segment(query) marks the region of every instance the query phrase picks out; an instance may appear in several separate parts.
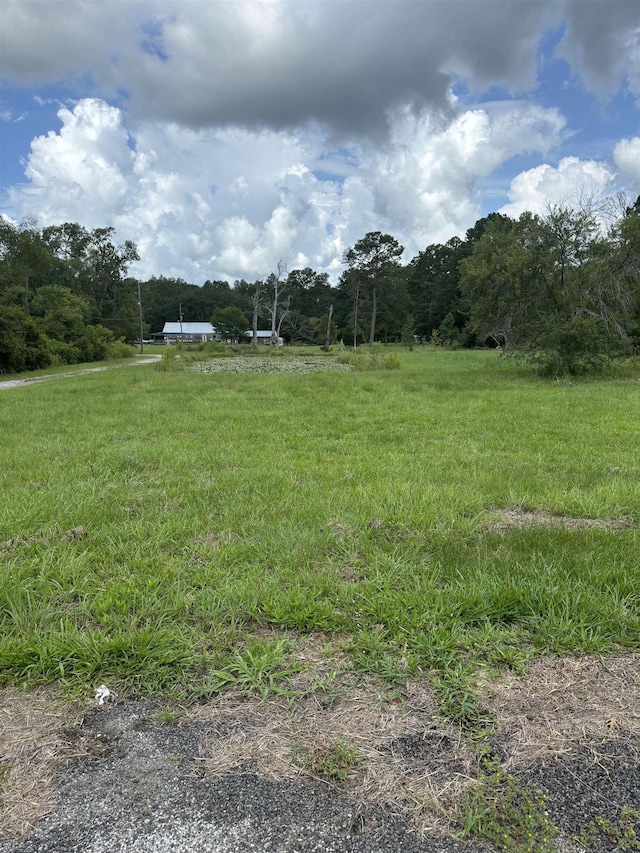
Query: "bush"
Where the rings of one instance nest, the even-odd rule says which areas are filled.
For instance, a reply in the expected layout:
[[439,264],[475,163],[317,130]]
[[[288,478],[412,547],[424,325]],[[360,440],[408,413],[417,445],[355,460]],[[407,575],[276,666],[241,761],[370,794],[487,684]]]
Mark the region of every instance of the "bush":
[[180,362],[179,354],[177,351],[177,347],[168,346],[162,354],[160,361],[156,362],[155,369],[162,372],[173,372],[183,369],[183,366]]
[[341,364],[347,364],[358,371],[395,370],[400,368],[400,360],[397,354],[392,352],[385,352],[384,348],[379,343],[370,348],[366,347],[361,347],[355,350],[347,351],[340,353],[337,357],[337,362]]
[[81,359],[79,350],[77,346],[54,339],[49,340],[49,348],[51,355],[51,364],[56,366],[76,364],[82,360],[92,360],[90,359]]
[[109,345],[107,350],[106,359],[111,360],[133,357],[135,354],[135,348],[127,344],[123,341],[112,341]]

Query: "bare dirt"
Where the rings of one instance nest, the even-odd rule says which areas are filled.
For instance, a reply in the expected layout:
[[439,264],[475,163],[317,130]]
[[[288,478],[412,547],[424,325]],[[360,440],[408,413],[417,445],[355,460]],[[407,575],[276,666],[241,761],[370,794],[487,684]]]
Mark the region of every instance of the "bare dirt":
[[[473,750],[455,729],[440,720],[427,680],[409,682],[406,699],[389,701],[375,686],[338,681],[292,701],[282,696],[264,701],[235,690],[199,706],[169,708],[159,700],[117,702],[98,707],[93,699],[71,706],[46,689],[21,694],[11,690],[0,693],[1,853],[66,853],[70,851],[240,851],[405,851],[419,853],[486,849],[478,842],[460,841],[451,818],[461,792],[482,774]],[[553,845],[564,853],[640,849],[634,832],[640,833],[640,658],[632,654],[602,659],[596,657],[546,658],[533,662],[526,674],[479,678],[477,693],[493,724],[492,746],[503,767],[525,786],[546,793],[549,816],[560,832]],[[340,781],[311,770],[307,758],[339,742],[359,756]],[[322,669],[318,646],[311,639],[305,653]]]

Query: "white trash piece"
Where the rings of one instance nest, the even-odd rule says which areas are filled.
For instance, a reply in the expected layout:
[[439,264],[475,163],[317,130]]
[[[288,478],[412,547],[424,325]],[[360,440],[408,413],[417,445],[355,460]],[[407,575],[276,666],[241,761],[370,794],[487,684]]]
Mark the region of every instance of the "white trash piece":
[[95,700],[99,706],[103,706],[105,703],[105,701],[115,701],[117,694],[109,689],[106,685],[102,684],[97,688],[95,695]]

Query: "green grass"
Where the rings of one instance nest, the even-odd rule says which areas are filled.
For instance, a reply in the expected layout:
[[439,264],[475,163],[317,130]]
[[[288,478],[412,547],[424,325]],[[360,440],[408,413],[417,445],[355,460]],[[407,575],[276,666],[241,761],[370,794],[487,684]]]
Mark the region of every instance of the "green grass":
[[[578,384],[540,381],[489,352],[397,351],[401,370],[287,375],[161,373],[146,365],[4,391],[0,403],[1,469],[0,544],[0,678],[3,683],[61,682],[69,691],[84,690],[102,681],[120,692],[196,694],[241,682],[263,694],[276,685],[284,691],[290,664],[280,645],[254,647],[256,630],[269,626],[303,634],[319,631],[345,640],[353,668],[392,686],[423,670],[438,684],[453,686],[445,701],[467,703],[464,686],[477,667],[519,667],[528,657],[547,652],[606,651],[640,645],[638,532],[634,527],[606,530],[552,526],[492,533],[487,526],[498,510],[519,507],[582,518],[639,520],[640,386],[634,377]],[[457,705],[449,716],[465,716]]]

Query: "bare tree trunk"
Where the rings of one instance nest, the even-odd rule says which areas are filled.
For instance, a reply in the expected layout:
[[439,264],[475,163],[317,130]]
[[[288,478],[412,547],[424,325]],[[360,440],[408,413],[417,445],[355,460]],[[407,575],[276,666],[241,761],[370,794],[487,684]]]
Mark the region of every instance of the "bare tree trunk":
[[256,281],[256,289],[252,299],[253,303],[252,328],[252,346],[257,347],[258,341],[257,336],[258,313],[260,301],[260,293],[261,281]]
[[287,308],[282,312],[278,322],[277,328],[276,333],[277,331],[276,344],[277,344],[280,338],[280,332],[283,320],[284,320],[290,311],[290,307],[291,297],[289,296],[287,304]]
[[281,258],[277,266],[278,271],[274,281],[274,295],[272,311],[271,345],[277,345],[279,336],[279,327],[277,324],[277,314],[279,290],[283,273],[286,271],[286,266]]
[[374,341],[376,321],[377,303],[377,291],[374,285],[372,292],[372,310],[371,323],[369,345],[371,347]]
[[329,352],[330,348],[331,338],[331,323],[333,311],[333,305],[331,304],[330,306],[327,327],[325,348],[324,346],[325,352]]
[[353,347],[355,351],[357,344],[358,315],[359,299],[359,282],[356,286],[356,297],[355,301],[354,322],[354,340]]

